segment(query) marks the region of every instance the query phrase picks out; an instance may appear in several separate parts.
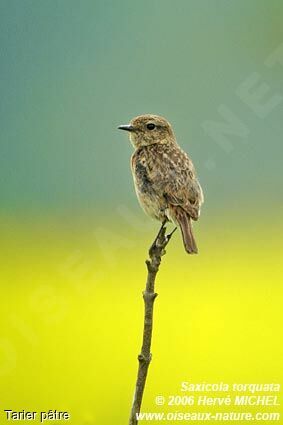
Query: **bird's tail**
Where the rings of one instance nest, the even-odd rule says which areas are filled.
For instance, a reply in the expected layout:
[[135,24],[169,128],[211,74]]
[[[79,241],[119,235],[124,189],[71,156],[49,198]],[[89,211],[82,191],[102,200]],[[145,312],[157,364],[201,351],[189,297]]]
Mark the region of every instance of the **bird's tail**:
[[197,254],[198,252],[196,242],[193,235],[191,219],[187,212],[179,206],[170,206],[170,214],[172,218],[176,223],[176,224],[180,226],[183,240],[183,242],[185,249],[188,254]]

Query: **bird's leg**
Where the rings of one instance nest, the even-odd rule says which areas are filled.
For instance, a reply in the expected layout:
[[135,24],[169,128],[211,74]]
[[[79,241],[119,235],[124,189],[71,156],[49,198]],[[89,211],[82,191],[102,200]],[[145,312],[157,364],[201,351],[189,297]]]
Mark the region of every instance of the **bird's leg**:
[[174,233],[177,229],[177,227],[176,227],[172,230],[174,231],[172,231],[167,235],[166,236],[167,240],[169,241]]
[[163,231],[166,223],[167,221],[167,219],[165,219],[162,223],[162,224],[158,233],[156,237],[149,250],[149,253],[152,253],[156,247],[157,242]]

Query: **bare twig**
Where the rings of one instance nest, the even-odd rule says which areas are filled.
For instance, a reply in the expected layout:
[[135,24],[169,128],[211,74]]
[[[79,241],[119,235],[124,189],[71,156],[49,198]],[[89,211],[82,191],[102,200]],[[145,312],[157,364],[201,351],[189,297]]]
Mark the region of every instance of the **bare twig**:
[[140,411],[146,380],[149,365],[151,361],[151,345],[153,322],[153,311],[154,301],[157,296],[154,289],[155,279],[161,262],[161,258],[165,253],[165,248],[175,230],[168,235],[166,233],[165,222],[164,222],[158,234],[149,251],[149,255],[150,259],[146,261],[147,268],[148,272],[145,291],[143,292],[143,296],[145,308],[144,318],[143,339],[141,351],[138,357],[139,365],[134,397],[130,418],[129,425],[134,425],[138,424],[137,415]]

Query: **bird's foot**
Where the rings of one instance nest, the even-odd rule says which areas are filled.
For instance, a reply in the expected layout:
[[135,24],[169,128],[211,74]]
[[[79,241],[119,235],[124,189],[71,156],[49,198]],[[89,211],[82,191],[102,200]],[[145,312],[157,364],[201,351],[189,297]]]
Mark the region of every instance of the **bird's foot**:
[[174,233],[177,229],[177,227],[176,227],[172,230],[174,231],[171,231],[167,236],[166,234],[167,243],[168,243]]
[[164,244],[165,241],[166,243],[166,239],[167,237],[165,236],[166,230],[165,223],[166,225],[167,220],[162,221],[162,225],[156,237],[149,250],[149,255],[152,256],[155,251],[156,253],[156,249],[160,249]]

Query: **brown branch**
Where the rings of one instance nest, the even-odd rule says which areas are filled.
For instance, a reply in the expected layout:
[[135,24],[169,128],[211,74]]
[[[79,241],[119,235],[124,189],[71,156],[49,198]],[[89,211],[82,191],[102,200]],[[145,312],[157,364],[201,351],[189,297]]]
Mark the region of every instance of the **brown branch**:
[[154,242],[149,250],[149,255],[150,259],[146,261],[147,268],[148,272],[145,291],[143,293],[144,304],[145,308],[144,313],[144,318],[143,339],[141,351],[138,357],[139,364],[134,397],[130,416],[129,425],[134,425],[138,424],[137,415],[140,411],[149,365],[151,361],[151,351],[150,353],[151,346],[153,322],[153,313],[154,301],[157,296],[154,289],[156,276],[161,262],[161,258],[165,253],[165,248],[175,230],[168,235],[166,233],[165,223],[164,222]]

